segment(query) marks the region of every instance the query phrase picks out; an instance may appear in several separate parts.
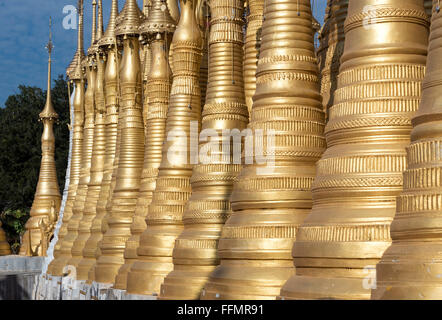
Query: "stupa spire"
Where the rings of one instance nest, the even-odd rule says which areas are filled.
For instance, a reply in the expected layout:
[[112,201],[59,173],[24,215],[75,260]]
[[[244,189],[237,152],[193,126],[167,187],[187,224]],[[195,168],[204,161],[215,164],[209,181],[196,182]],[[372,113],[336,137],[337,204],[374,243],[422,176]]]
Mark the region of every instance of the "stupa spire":
[[43,131],[41,140],[42,156],[39,178],[33,203],[30,214],[30,218],[25,225],[26,231],[23,237],[23,243],[20,251],[20,255],[35,256],[45,256],[56,223],[57,217],[55,213],[59,211],[61,202],[61,197],[58,184],[56,170],[54,154],[55,154],[55,139],[53,129],[53,125],[58,116],[54,109],[51,99],[51,56],[53,47],[52,38],[52,20],[50,17],[49,22],[49,40],[46,47],[48,51],[47,97],[45,106],[39,117],[43,124]]

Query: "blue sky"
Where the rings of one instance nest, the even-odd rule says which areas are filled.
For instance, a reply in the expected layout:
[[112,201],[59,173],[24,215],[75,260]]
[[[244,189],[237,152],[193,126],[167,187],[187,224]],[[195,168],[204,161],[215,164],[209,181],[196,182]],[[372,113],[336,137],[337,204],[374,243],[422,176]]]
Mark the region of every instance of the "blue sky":
[[[76,30],[71,29],[67,30],[63,28],[63,19],[67,16],[63,12],[64,7],[70,5],[76,6],[77,0],[0,0],[0,73],[3,78],[0,83],[0,107],[3,107],[8,96],[19,92],[18,88],[20,84],[45,88],[47,73],[47,53],[45,46],[48,40],[48,19],[52,16],[53,41],[55,46],[53,53],[53,77],[63,74],[76,49]],[[92,0],[85,0],[85,48],[89,47],[90,41],[92,6]],[[314,11],[316,18],[322,23],[325,10],[326,0],[315,0]],[[104,22],[106,27],[110,12],[111,0],[103,0]],[[119,4],[121,9],[126,1],[120,0]],[[142,0],[137,0],[141,8]]]

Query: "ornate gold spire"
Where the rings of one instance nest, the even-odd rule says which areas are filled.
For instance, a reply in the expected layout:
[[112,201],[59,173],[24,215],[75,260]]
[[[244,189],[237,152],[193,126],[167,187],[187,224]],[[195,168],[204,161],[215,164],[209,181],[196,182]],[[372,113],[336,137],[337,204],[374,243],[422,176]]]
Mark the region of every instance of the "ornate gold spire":
[[[84,207],[87,194],[87,190],[90,179],[90,173],[94,135],[95,107],[95,102],[94,98],[96,82],[96,71],[94,67],[94,60],[96,49],[92,50],[92,40],[91,46],[88,50],[88,56],[82,62],[81,66],[86,70],[87,84],[87,89],[84,95],[84,112],[83,141],[81,154],[80,171],[80,177],[76,191],[75,199],[72,209],[72,215],[68,222],[66,235],[62,239],[60,247],[60,255],[57,264],[57,269],[54,268],[54,275],[61,275],[65,266],[69,264],[77,267],[82,254],[81,241],[76,241],[78,236],[79,226],[83,216]],[[93,15],[96,16],[96,1],[93,2]],[[96,33],[96,22],[92,24],[92,33]],[[95,38],[93,43],[96,43]],[[84,82],[81,84],[84,86]]]
[[[234,152],[241,148],[241,140],[235,141],[230,132],[237,130],[241,131],[247,128],[248,120],[248,112],[244,97],[242,62],[244,54],[243,49],[243,13],[244,5],[243,1],[219,0],[211,0],[211,7],[212,14],[210,22],[209,49],[210,54],[207,99],[202,116],[202,133],[210,131],[218,135],[210,138],[214,146],[211,150],[211,155],[214,159],[195,165],[191,179],[192,194],[185,207],[183,216],[184,230],[176,240],[173,255],[174,269],[165,279],[161,288],[160,299],[199,299],[201,292],[211,273],[219,263],[217,251],[218,243],[223,225],[231,213],[230,198],[234,181],[241,170],[241,163],[234,163]],[[202,153],[207,146],[207,142],[200,142],[200,149]],[[226,144],[234,147],[226,149]]]
[[253,133],[253,140],[246,141],[245,145],[249,147],[252,143],[263,148],[245,149],[244,154],[244,165],[234,185],[231,197],[232,214],[224,225],[218,247],[220,264],[211,275],[202,295],[202,299],[275,299],[284,283],[294,272],[291,259],[291,251],[298,227],[309,212],[312,204],[310,188],[315,175],[315,164],[325,148],[325,140],[323,136],[324,122],[320,93],[317,61],[315,53],[310,0],[266,0],[260,54],[256,77],[257,88],[253,100],[252,114],[249,128]]
[[103,36],[98,42],[99,46],[103,47],[107,45],[114,45],[116,42],[116,22],[118,14],[118,0],[112,0],[112,3],[111,12],[107,28]]
[[406,161],[405,148],[410,142],[411,118],[418,107],[421,94],[421,82],[424,76],[427,51],[429,21],[421,0],[359,0],[349,2],[347,18],[345,24],[345,45],[334,103],[329,110],[329,120],[326,127],[327,149],[317,166],[318,171],[312,189],[314,202],[312,210],[299,229],[293,252],[296,275],[289,280],[281,292],[281,297],[296,299],[369,299],[371,294],[370,275],[385,250],[390,244],[390,224],[395,213],[396,199],[402,189],[402,173],[405,169]]
[[[106,140],[106,113],[104,85],[105,77],[106,61],[104,51],[96,49],[95,61],[97,72],[95,89],[94,94],[96,112],[95,113],[94,138],[91,163],[90,176],[84,208],[83,217],[79,225],[79,232],[76,240],[78,248],[78,251],[82,251],[81,259],[78,263],[77,274],[77,279],[82,280],[88,280],[88,275],[91,268],[95,261],[96,247],[86,246],[87,242],[90,238],[92,231],[93,225],[97,212],[97,204],[101,189],[104,171]],[[102,35],[102,1],[98,0],[98,19],[97,44]]]
[[[139,260],[135,262],[128,277],[127,291],[131,293],[148,294],[159,293],[161,283],[166,275],[173,269],[172,254],[175,240],[182,231],[182,216],[185,205],[191,193],[190,180],[193,166],[190,161],[192,155],[189,151],[191,124],[199,131],[201,112],[201,103],[199,81],[199,73],[202,50],[201,33],[196,20],[195,13],[196,0],[182,0],[180,4],[181,10],[181,17],[172,41],[173,53],[171,64],[173,71],[173,81],[166,124],[166,136],[177,131],[185,133],[186,137],[165,141],[162,148],[162,158],[152,202],[149,206],[146,220],[147,228],[141,237],[137,252]],[[179,148],[179,156],[172,156],[168,153],[170,148],[175,149]]]
[[118,120],[117,83],[117,58],[118,55],[116,46],[115,26],[118,13],[118,0],[113,0],[111,10],[107,31],[102,37],[98,39],[99,50],[96,57],[98,66],[97,85],[95,93],[96,105],[97,109],[94,148],[91,173],[91,183],[89,184],[88,197],[85,201],[91,205],[85,205],[85,215],[90,217],[90,231],[85,230],[87,224],[84,224],[84,231],[89,232],[88,237],[83,250],[83,259],[79,262],[78,273],[78,278],[83,280],[87,279],[89,283],[93,281],[95,277],[95,270],[96,258],[100,255],[99,244],[103,235],[103,228],[106,212],[106,205],[110,195],[110,188],[116,150],[117,128]]
[[78,0],[77,11],[79,17],[78,20],[77,45],[77,50],[74,55],[73,59],[67,69],[66,73],[70,80],[80,79],[84,76],[80,69],[82,68],[78,69],[77,67],[85,57],[84,48],[84,6],[83,4],[84,0]]
[[[61,251],[61,246],[68,231],[68,224],[73,214],[73,204],[76,197],[78,185],[80,177],[83,139],[84,113],[84,77],[81,65],[82,58],[77,58],[74,70],[69,74],[70,80],[74,81],[73,106],[74,110],[73,129],[72,155],[70,173],[70,182],[68,192],[68,196],[63,215],[62,225],[59,231],[58,240],[54,248],[54,259],[48,267],[47,273],[60,276],[67,261],[64,255]],[[84,56],[83,41],[83,0],[79,0],[78,7],[79,17],[77,43],[77,49],[78,57]]]
[[104,26],[103,19],[103,13],[102,0],[98,0],[98,15],[97,20],[98,18],[97,26],[97,30],[96,39],[97,43],[99,43],[99,39],[100,41],[103,35],[103,31]]
[[93,9],[92,16],[91,45],[88,50],[88,55],[83,64],[86,70],[87,80],[87,88],[85,94],[85,115],[84,136],[82,156],[82,169],[76,197],[73,208],[73,215],[68,226],[68,233],[64,239],[65,250],[68,252],[70,247],[70,258],[67,264],[77,268],[82,256],[84,244],[87,239],[85,234],[83,225],[85,221],[89,221],[85,214],[86,199],[88,192],[88,186],[91,180],[91,172],[93,152],[95,128],[95,119],[97,111],[95,97],[97,80],[96,55],[98,48],[96,36],[96,10],[97,2],[94,0],[92,2]]
[[117,24],[116,29],[116,36],[139,35],[140,33],[139,28],[142,20],[143,14],[139,8],[137,4],[136,0],[127,0],[120,14],[121,21]]
[[162,0],[153,0],[153,4],[149,9],[147,18],[140,28],[145,40],[150,44],[148,49],[150,53],[145,62],[151,64],[147,78],[145,103],[143,107],[143,114],[145,125],[145,140],[144,161],[137,204],[131,227],[131,236],[126,243],[125,256],[125,263],[120,270],[116,278],[115,289],[127,289],[127,275],[131,267],[138,257],[136,251],[139,245],[140,236],[145,230],[147,226],[145,222],[148,206],[151,202],[156,183],[158,168],[161,162],[161,150],[165,137],[165,129],[172,74],[167,59],[171,33],[175,30],[174,22],[169,15],[167,7]]
[[55,153],[55,138],[53,130],[53,125],[58,116],[53,107],[51,96],[51,56],[53,47],[52,38],[52,21],[50,17],[49,23],[50,29],[48,45],[46,47],[48,51],[48,68],[46,104],[43,110],[39,115],[40,119],[43,123],[43,131],[41,139],[42,156],[40,170],[39,178],[34,199],[30,213],[30,217],[25,226],[26,231],[23,237],[23,242],[20,251],[20,255],[39,256],[45,256],[52,235],[56,224],[61,202],[61,197],[58,184],[54,157]]
[[139,25],[141,21],[142,14],[135,0],[127,0],[121,14],[122,19],[116,30],[117,36],[123,37],[124,51],[120,72],[121,102],[121,136],[118,169],[115,187],[112,197],[112,206],[107,218],[108,228],[100,245],[101,255],[98,260],[95,271],[95,281],[103,283],[114,283],[119,269],[124,263],[124,251],[126,242],[131,235],[130,228],[135,210],[140,184],[144,155],[144,128],[142,116],[141,66],[140,62]]
[[[411,144],[407,150],[408,167],[403,175],[404,181],[404,188],[397,200],[396,214],[391,225],[392,244],[386,251],[381,260],[377,265],[376,286],[372,292],[372,299],[440,300],[442,296],[441,267],[441,254],[442,240],[441,236],[442,216],[441,200],[442,196],[441,179],[442,160],[441,156],[442,136],[441,124],[442,108],[440,101],[440,93],[442,89],[442,66],[440,62],[442,57],[442,39],[441,35],[442,23],[442,13],[434,8],[431,26],[429,49],[427,64],[427,71],[423,84],[423,90],[421,102],[418,110],[412,121]],[[440,5],[438,0],[434,0],[434,6]]]
[[98,48],[97,41],[97,4],[96,0],[93,0],[92,3],[93,10],[92,11],[92,25],[91,40],[91,44],[87,51],[88,51],[88,55],[94,55],[96,52]]
[[176,28],[175,23],[170,15],[169,11],[166,4],[165,5],[165,0],[152,0],[152,5],[148,6],[148,15],[144,21],[140,26],[140,32],[143,34],[151,34],[168,32],[169,33],[173,33]]

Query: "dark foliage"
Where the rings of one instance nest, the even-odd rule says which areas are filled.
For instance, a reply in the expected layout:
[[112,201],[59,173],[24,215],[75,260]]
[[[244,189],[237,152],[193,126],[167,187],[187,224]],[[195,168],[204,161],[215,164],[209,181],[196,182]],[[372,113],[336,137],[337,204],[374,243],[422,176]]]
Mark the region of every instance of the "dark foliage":
[[[0,217],[10,243],[16,247],[20,239],[20,234],[23,230],[22,226],[28,219],[38,179],[41,157],[41,142],[42,124],[38,121],[39,115],[45,104],[46,92],[39,88],[24,86],[19,86],[20,93],[9,97],[5,104],[5,108],[0,110]],[[60,190],[64,188],[65,175],[69,144],[69,132],[68,128],[69,118],[68,96],[67,83],[61,75],[55,81],[55,85],[52,90],[52,101],[55,109],[59,116],[59,121],[54,127],[56,142],[56,152],[55,157],[57,169],[57,173]]]

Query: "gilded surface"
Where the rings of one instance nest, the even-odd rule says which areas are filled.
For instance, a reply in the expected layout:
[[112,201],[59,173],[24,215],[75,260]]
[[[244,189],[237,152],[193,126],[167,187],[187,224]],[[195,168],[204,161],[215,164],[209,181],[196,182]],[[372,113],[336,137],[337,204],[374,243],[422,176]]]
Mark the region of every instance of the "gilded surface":
[[263,156],[269,160],[262,164],[253,159],[253,154],[245,152],[245,163],[234,185],[231,200],[232,214],[223,228],[218,248],[220,264],[211,275],[209,281],[205,286],[202,295],[202,299],[275,299],[284,283],[294,272],[292,265],[290,252],[299,226],[309,212],[312,204],[310,188],[315,174],[315,163],[320,157],[325,147],[325,140],[323,136],[324,122],[320,93],[318,65],[315,54],[312,24],[311,6],[309,0],[300,0],[298,4],[289,0],[271,0],[266,2],[264,10],[265,19],[263,23],[261,48],[256,77],[256,92],[253,98],[253,107],[249,126],[257,140],[259,130],[263,131]]
[[103,58],[106,66],[104,75],[105,101],[106,114],[105,119],[105,149],[103,174],[100,191],[96,206],[96,215],[92,223],[91,230],[91,234],[86,243],[83,252],[83,258],[78,268],[89,268],[87,281],[90,283],[95,280],[95,267],[97,258],[101,255],[100,247],[100,243],[107,226],[105,220],[107,213],[107,206],[110,201],[112,193],[111,183],[116,174],[116,166],[114,167],[117,150],[117,138],[119,114],[118,83],[118,69],[120,57],[117,48],[117,40],[115,32],[116,24],[116,20],[118,13],[118,0],[113,0],[109,22],[105,33],[98,42],[101,51],[104,51]]
[[83,142],[84,114],[84,76],[81,65],[81,62],[84,56],[83,37],[83,1],[79,1],[79,17],[77,43],[77,51],[71,64],[76,63],[74,68],[69,67],[67,73],[75,88],[73,96],[74,119],[73,132],[72,153],[70,173],[70,182],[68,191],[68,195],[63,216],[62,225],[59,231],[57,243],[54,248],[54,259],[48,267],[47,274],[57,275],[61,275],[64,267],[67,263],[66,256],[61,250],[63,239],[66,235],[68,231],[68,224],[73,214],[73,206],[76,196],[80,177],[82,156]]
[[[402,173],[406,166],[405,148],[409,144],[412,116],[418,107],[421,94],[421,82],[425,73],[429,21],[421,0],[378,0],[350,1],[345,26],[345,45],[334,103],[329,110],[329,120],[325,130],[328,148],[317,165],[317,175],[312,187],[314,201],[312,211],[299,229],[293,252],[296,275],[288,281],[281,292],[281,296],[287,299],[369,299],[371,286],[367,278],[390,244],[390,224],[394,216],[396,204],[395,199],[402,189]],[[370,11],[364,10],[369,5]]]
[[[440,127],[442,112],[440,101],[442,70],[440,63],[442,53],[441,42],[442,13],[433,9],[427,67],[428,71],[423,82],[423,88],[422,99],[417,113],[412,121],[411,144],[407,149],[408,166],[403,175],[404,187],[402,193],[397,199],[396,215],[391,225],[392,244],[386,251],[376,267],[377,286],[372,292],[372,299],[394,299],[426,300],[442,299],[442,284],[440,279],[441,267],[441,238],[440,234],[441,222],[441,201],[442,195],[440,179],[442,164],[441,151],[442,141],[442,133]],[[435,0],[433,5],[435,9],[439,2]]]
[[119,76],[121,92],[120,111],[121,117],[119,123],[121,132],[118,163],[114,189],[113,191],[110,210],[106,218],[107,230],[100,244],[101,254],[97,261],[95,272],[95,281],[102,283],[114,283],[119,269],[124,263],[124,254],[126,242],[131,237],[131,226],[138,196],[144,157],[144,126],[142,116],[142,88],[140,52],[140,44],[138,38],[142,14],[135,0],[127,0],[121,14],[123,18],[116,28],[116,36],[123,38],[123,56]]
[[[51,55],[53,47],[52,40],[52,31],[47,46],[49,55],[48,68],[47,95],[45,107],[39,116],[40,120],[43,124],[43,131],[41,141],[42,156],[39,177],[33,202],[30,213],[30,217],[26,223],[25,227],[26,231],[23,236],[22,244],[20,250],[20,255],[33,256],[46,256],[46,251],[54,231],[61,203],[61,197],[58,184],[54,157],[55,153],[55,138],[53,130],[53,126],[58,116],[54,109],[51,98]],[[0,254],[5,250],[0,243]]]
[[246,2],[248,7],[247,23],[247,27],[244,51],[244,86],[246,103],[250,114],[251,114],[253,102],[253,98],[256,88],[256,72],[259,55],[261,40],[264,5],[265,0],[250,0]]
[[[208,80],[207,98],[202,115],[202,130],[212,130],[218,136],[209,138],[215,146],[211,151],[211,156],[217,156],[211,163],[195,165],[191,179],[192,194],[184,209],[183,219],[184,229],[176,241],[173,253],[174,270],[166,277],[161,288],[160,299],[199,299],[201,292],[211,273],[219,263],[217,247],[223,225],[231,213],[230,198],[234,182],[241,168],[241,164],[232,163],[234,147],[224,151],[225,144],[231,144],[233,139],[230,135],[222,137],[223,131],[237,129],[241,131],[247,127],[248,119],[248,112],[244,96],[242,64],[243,52],[243,29],[242,10],[244,5],[242,0],[211,0],[210,5],[211,13],[209,43],[210,60]],[[201,142],[200,151],[203,152],[207,142]]]
[[162,156],[161,151],[165,138],[166,121],[172,75],[167,58],[168,54],[168,40],[175,29],[175,25],[166,8],[162,7],[163,2],[159,0],[153,0],[147,18],[140,27],[140,31],[150,45],[146,46],[150,53],[145,62],[151,64],[150,68],[145,67],[144,71],[149,71],[147,78],[144,104],[143,109],[143,117],[145,125],[145,138],[144,161],[136,207],[131,228],[131,236],[127,241],[124,255],[125,263],[120,269],[116,278],[115,288],[125,290],[127,286],[127,274],[138,257],[136,252],[139,245],[140,236],[145,230],[147,226],[145,222],[148,207],[152,200],[152,194],[155,189],[158,170]]
[[334,102],[335,92],[337,88],[339,70],[340,66],[340,60],[344,50],[345,37],[344,28],[344,24],[347,14],[349,0],[328,0],[327,9],[324,24],[321,29],[319,36],[320,46],[317,53],[320,71],[321,85],[321,93],[323,100],[324,111],[326,112],[326,118],[328,118],[327,112]]
[[[181,16],[171,44],[173,52],[171,66],[173,73],[173,78],[166,124],[166,136],[176,131],[186,135],[183,139],[165,141],[162,148],[162,157],[155,189],[148,210],[146,221],[147,227],[141,236],[137,254],[139,259],[133,265],[127,281],[127,292],[141,294],[159,294],[161,285],[165,276],[173,270],[172,253],[175,240],[183,229],[182,217],[185,205],[191,193],[190,180],[193,166],[190,161],[190,127],[193,122],[199,132],[201,112],[201,97],[199,83],[199,75],[202,52],[202,44],[201,33],[195,14],[196,0],[182,0],[180,4],[181,10]],[[180,150],[179,157],[168,155],[170,147]]]

